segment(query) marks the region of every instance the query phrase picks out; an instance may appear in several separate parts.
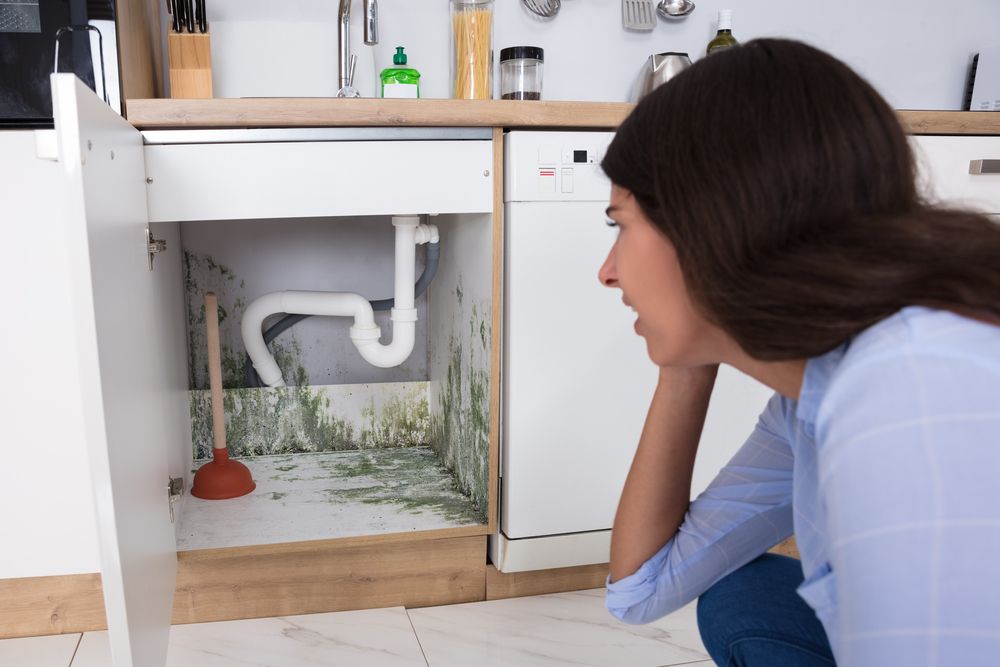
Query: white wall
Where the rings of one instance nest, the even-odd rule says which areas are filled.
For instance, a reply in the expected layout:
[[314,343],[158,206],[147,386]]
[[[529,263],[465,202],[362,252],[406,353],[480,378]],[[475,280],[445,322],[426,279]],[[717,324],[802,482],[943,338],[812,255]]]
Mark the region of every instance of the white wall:
[[58,163],[36,159],[34,133],[30,131],[0,132],[0,198],[3,214],[2,223],[15,240],[1,244],[4,285],[14,285],[13,302],[4,301],[2,374],[4,379],[0,411],[3,427],[0,452],[0,578],[9,578],[96,572],[100,568],[90,477],[84,435],[71,291],[68,235],[61,198],[52,196],[63,183]]
[[[546,22],[533,18],[517,0],[496,0],[495,49],[524,44],[543,46],[546,56],[544,95],[547,99],[609,101],[624,101],[637,71],[650,52],[685,51],[698,59],[714,32],[717,12],[721,7],[734,9],[734,34],[742,41],[761,36],[782,36],[805,40],[840,57],[870,80],[897,109],[959,109],[971,55],[988,44],[999,44],[1000,4],[997,0],[968,0],[943,4],[937,0],[820,2],[816,0],[697,0],[697,10],[683,21],[669,24],[662,21],[652,33],[627,33],[621,29],[619,0],[563,0],[560,14]],[[337,61],[336,2],[329,0],[288,0],[279,4],[255,0],[215,0],[209,3],[216,97],[267,96],[330,96],[336,92]],[[366,96],[374,91],[375,72],[390,64],[395,45],[406,46],[411,62],[421,73],[424,97],[449,97],[449,20],[446,0],[379,0],[382,39],[374,51],[364,48],[360,26],[361,0],[353,0],[353,42],[359,55],[357,82]]]

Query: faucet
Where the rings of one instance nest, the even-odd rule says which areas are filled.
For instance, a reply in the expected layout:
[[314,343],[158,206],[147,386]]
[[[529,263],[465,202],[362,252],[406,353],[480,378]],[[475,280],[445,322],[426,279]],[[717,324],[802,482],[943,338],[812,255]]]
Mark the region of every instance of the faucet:
[[[359,93],[353,86],[353,81],[357,57],[351,53],[350,44],[350,14],[352,0],[340,0],[338,16],[338,62],[339,82],[338,97],[360,97]],[[364,0],[364,43],[370,46],[378,43],[378,31],[377,0]]]

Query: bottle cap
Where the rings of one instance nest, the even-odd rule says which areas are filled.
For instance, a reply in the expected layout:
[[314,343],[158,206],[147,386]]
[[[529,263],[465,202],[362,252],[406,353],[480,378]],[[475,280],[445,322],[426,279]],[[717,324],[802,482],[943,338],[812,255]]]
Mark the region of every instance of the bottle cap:
[[719,10],[718,26],[718,30],[732,30],[732,10],[727,9]]
[[535,59],[540,61],[544,61],[544,51],[542,47],[528,46],[515,46],[502,49],[500,53],[500,62],[509,60],[522,59]]
[[396,52],[393,56],[393,65],[407,65],[407,56],[404,52],[404,47],[398,46],[396,48]]

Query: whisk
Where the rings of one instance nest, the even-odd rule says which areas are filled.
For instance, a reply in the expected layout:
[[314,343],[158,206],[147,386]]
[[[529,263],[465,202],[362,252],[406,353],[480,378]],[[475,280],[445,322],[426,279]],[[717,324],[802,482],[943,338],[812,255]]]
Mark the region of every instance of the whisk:
[[561,5],[561,0],[522,0],[523,5],[534,14],[542,18],[553,18],[558,12]]

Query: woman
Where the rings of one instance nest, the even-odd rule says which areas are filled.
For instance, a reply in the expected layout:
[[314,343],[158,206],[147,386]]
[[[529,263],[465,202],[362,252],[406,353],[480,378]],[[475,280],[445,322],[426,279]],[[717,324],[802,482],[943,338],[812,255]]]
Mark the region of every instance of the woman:
[[[910,148],[894,113],[872,87],[835,58],[796,41],[760,40],[706,58],[645,98],[624,122],[601,164],[613,183],[608,216],[619,235],[598,277],[606,286],[620,289],[661,375],[618,509],[613,530],[607,607],[629,624],[649,622],[698,597],[698,622],[704,643],[718,665],[997,665],[1000,657],[1000,228],[977,213],[933,208],[920,198]],[[727,363],[776,390],[746,443],[703,494],[689,504],[691,471],[717,368]],[[802,560],[761,555],[794,532]]]

